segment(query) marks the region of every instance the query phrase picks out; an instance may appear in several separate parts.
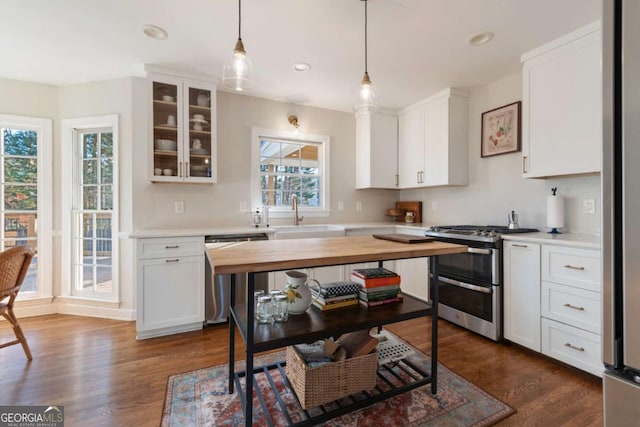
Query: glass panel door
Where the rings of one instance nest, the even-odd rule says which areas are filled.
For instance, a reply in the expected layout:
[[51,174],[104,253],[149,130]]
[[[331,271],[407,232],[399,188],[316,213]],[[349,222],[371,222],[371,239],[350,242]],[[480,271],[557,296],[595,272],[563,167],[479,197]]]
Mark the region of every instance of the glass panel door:
[[213,169],[212,154],[213,152],[212,135],[215,131],[214,126],[215,120],[214,111],[212,107],[212,90],[201,85],[193,84],[184,89],[188,100],[187,112],[188,130],[187,145],[184,158],[188,160],[187,168],[188,172],[187,178],[212,178]]
[[152,108],[153,122],[154,152],[153,170],[154,176],[174,177],[174,179],[179,176],[178,163],[178,148],[179,140],[178,135],[181,117],[179,117],[178,110],[179,97],[178,85],[164,82],[155,81],[152,83],[153,99],[153,110]]

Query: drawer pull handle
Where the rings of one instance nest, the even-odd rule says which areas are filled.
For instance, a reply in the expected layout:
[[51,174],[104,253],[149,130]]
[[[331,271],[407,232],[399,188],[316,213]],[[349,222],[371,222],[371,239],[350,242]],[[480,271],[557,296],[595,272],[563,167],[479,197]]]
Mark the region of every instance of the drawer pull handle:
[[173,263],[178,262],[181,260],[177,259],[166,259],[165,262],[168,263]]
[[582,271],[586,269],[585,268],[581,266],[575,266],[567,264],[568,265],[564,265],[564,268],[578,270]]
[[528,245],[518,244],[514,244],[511,246],[523,248],[528,248]]
[[165,249],[177,249],[181,246],[177,245],[169,245],[165,246]]
[[565,303],[564,306],[565,307],[573,309],[580,311],[584,311],[585,310],[584,307],[579,307],[569,304],[570,303]]
[[565,343],[564,346],[584,353],[585,349],[581,347],[577,347],[572,345],[569,343]]

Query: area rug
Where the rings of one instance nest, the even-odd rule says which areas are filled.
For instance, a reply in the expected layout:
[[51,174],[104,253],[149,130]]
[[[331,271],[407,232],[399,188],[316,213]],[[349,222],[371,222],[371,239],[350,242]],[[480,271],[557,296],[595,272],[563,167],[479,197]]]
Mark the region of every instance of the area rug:
[[[438,394],[432,397],[429,385],[417,388],[373,405],[333,419],[321,425],[328,427],[404,426],[490,426],[516,412],[510,407],[438,363]],[[161,425],[165,427],[197,427],[241,426],[245,424],[241,403],[236,390],[233,394],[228,394],[228,371],[226,363],[207,368],[170,376],[168,380]],[[277,373],[271,377],[278,394],[285,403],[292,420],[298,422],[306,418],[288,381]],[[280,411],[271,384],[264,374],[256,374],[256,381],[262,391],[275,426],[287,425],[286,419]],[[255,357],[254,366],[260,366],[284,360],[286,354],[283,351]],[[430,358],[417,350],[409,361],[426,372],[430,372]],[[257,398],[254,397],[254,426],[264,426],[268,424]],[[236,372],[244,369],[244,362],[236,362]]]

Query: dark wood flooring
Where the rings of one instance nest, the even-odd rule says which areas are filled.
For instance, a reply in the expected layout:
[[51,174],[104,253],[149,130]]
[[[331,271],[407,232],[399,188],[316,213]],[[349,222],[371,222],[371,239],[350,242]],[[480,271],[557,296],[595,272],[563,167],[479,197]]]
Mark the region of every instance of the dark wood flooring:
[[[135,341],[135,323],[62,315],[52,315],[22,319],[21,324],[29,341],[34,359],[28,363],[19,345],[0,349],[0,405],[18,404],[65,405],[65,426],[157,426],[160,422],[167,377],[174,374],[226,362],[228,326],[218,325],[194,332],[140,341]],[[440,321],[439,353],[441,363],[516,409],[517,413],[499,424],[506,426],[602,426],[602,392],[600,379],[514,345],[498,344],[444,321]],[[430,325],[423,318],[391,325],[389,329],[400,335],[425,352],[430,353]],[[0,322],[0,342],[8,341],[13,335],[6,322]],[[241,359],[244,349],[238,335],[236,354]]]

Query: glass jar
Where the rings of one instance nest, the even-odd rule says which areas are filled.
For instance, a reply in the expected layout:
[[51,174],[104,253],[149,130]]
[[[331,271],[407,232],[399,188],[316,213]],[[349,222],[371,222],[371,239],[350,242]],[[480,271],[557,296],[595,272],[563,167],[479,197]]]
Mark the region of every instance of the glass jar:
[[260,297],[265,295],[265,294],[264,290],[256,290],[258,291],[254,291],[254,314],[258,315],[257,314],[257,309],[258,301]]
[[259,297],[257,307],[256,314],[256,318],[259,324],[271,324],[273,321],[273,307],[272,300],[271,296],[266,295]]
[[288,318],[288,299],[287,295],[281,293],[281,294],[275,296],[273,303],[273,317],[275,322],[285,322]]

